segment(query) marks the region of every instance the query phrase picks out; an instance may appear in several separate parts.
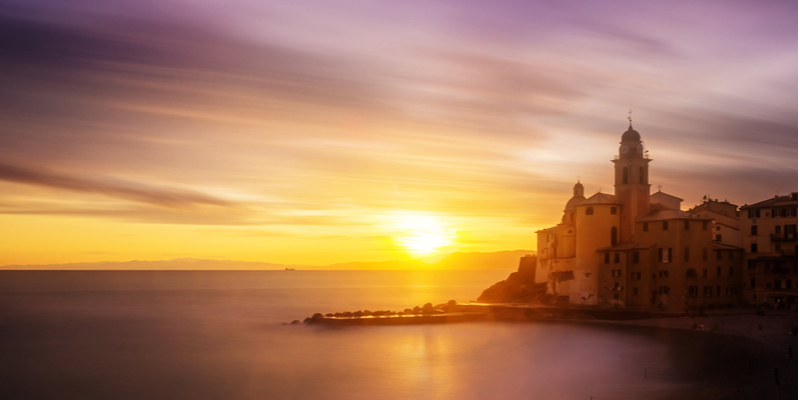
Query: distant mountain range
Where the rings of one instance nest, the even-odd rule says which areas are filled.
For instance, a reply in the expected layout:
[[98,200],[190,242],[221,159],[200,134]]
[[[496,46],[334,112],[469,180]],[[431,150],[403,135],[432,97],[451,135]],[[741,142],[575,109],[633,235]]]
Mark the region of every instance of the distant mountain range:
[[0,270],[283,270],[287,269],[304,270],[418,270],[422,269],[451,270],[516,270],[521,256],[536,253],[531,250],[512,250],[514,251],[453,253],[435,262],[425,262],[420,260],[369,262],[354,262],[340,263],[323,266],[317,266],[224,260],[185,258],[155,261],[100,262],[38,265],[12,265],[0,266]]

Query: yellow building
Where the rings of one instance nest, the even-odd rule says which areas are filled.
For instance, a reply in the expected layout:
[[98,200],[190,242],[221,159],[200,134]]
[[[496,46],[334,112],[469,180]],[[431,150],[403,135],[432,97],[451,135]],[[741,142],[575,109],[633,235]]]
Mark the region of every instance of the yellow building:
[[739,303],[742,281],[741,264],[742,248],[717,241],[712,229],[715,218],[700,212],[680,211],[682,199],[663,192],[650,193],[649,168],[650,159],[644,151],[640,135],[631,125],[621,138],[618,155],[614,157],[614,194],[598,193],[586,198],[583,186],[578,182],[573,189],[573,196],[567,203],[559,225],[537,232],[538,246],[537,282],[548,282],[548,292],[559,303],[622,307],[680,312],[704,308],[729,307]]

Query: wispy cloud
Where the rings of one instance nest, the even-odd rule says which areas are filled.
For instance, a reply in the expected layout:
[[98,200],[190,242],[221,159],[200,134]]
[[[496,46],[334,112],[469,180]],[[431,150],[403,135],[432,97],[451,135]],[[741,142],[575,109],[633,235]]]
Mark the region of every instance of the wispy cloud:
[[27,168],[5,164],[0,164],[0,180],[78,192],[93,193],[169,208],[188,208],[198,205],[208,205],[224,207],[235,207],[236,203],[198,192],[186,191],[155,187],[131,182],[91,179],[67,175],[39,169]]

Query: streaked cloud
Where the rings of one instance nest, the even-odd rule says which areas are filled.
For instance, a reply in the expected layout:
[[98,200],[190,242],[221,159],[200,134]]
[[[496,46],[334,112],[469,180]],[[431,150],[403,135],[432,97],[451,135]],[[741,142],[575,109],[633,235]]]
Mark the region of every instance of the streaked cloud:
[[[358,259],[380,260],[400,256],[375,229],[375,220],[396,211],[436,213],[460,232],[465,252],[534,247],[532,231],[556,222],[578,175],[589,192],[612,191],[611,164],[629,109],[652,157],[652,182],[690,202],[708,194],[741,204],[797,189],[797,3],[773,2],[500,1],[378,2],[364,0],[269,2],[215,2],[143,1],[125,5],[100,1],[8,0],[0,11],[0,119],[0,217],[21,227],[53,220],[94,239],[93,226],[162,238],[164,245],[142,239],[141,252],[170,256],[168,244],[206,243],[203,247],[175,250],[178,257],[196,252],[265,261],[327,264]],[[76,243],[76,252],[101,254],[107,250]],[[27,255],[20,254],[0,263],[20,262]]]

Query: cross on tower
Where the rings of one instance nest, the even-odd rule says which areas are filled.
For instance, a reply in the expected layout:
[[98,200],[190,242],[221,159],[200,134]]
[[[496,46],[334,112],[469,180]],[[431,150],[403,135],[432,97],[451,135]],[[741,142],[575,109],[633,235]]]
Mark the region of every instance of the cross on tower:
[[629,116],[628,118],[630,123],[632,123],[632,109],[629,109]]

